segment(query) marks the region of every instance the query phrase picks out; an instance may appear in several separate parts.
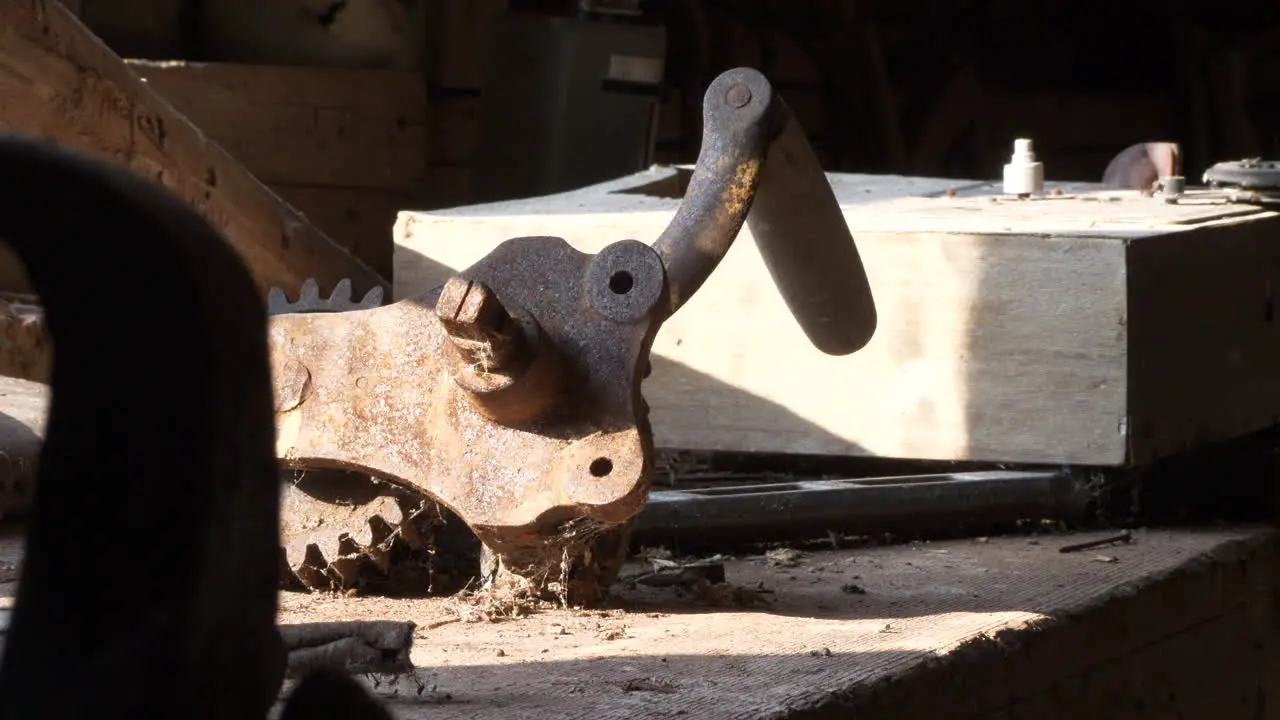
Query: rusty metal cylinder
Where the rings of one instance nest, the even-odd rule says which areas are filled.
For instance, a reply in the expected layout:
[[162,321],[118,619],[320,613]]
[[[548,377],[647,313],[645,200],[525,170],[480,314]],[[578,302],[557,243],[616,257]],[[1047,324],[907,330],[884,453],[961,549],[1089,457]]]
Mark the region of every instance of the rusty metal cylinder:
[[533,317],[522,311],[508,309],[490,288],[479,282],[454,275],[443,287],[436,303],[436,312],[453,349],[451,365],[454,380],[480,412],[496,422],[512,425],[528,423],[540,418],[557,399],[563,386],[562,365],[558,354]]

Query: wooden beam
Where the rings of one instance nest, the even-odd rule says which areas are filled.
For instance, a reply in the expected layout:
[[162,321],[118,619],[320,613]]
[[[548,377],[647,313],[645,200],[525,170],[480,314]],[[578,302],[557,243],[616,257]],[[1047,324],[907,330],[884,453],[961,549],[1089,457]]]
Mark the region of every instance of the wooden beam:
[[[56,0],[0,0],[0,128],[41,137],[112,159],[166,186],[201,212],[241,254],[262,289],[277,285],[292,291],[313,276],[324,288],[348,277],[360,294],[376,285],[388,287],[387,281],[340,247],[267,188],[131,72],[129,67]],[[0,288],[18,293],[27,290],[11,256],[7,276],[0,275]]]

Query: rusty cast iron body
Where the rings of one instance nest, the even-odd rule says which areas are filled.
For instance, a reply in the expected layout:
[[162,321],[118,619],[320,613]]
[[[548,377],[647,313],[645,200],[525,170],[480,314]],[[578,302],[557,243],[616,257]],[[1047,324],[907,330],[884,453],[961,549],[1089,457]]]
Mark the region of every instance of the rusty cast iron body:
[[[177,197],[121,168],[27,138],[0,134],[0,235],[15,248],[44,304],[50,336],[60,350],[52,359],[52,396],[17,598],[0,665],[0,718],[173,717],[223,719],[265,718],[277,696],[285,668],[285,649],[275,625],[278,573],[278,503],[264,304],[244,265],[222,237]],[[326,706],[325,717],[390,717],[383,711],[343,712],[371,700],[346,676],[328,674],[304,681],[285,717],[300,717],[302,707]],[[161,297],[105,324],[97,302],[123,287],[145,288]],[[103,541],[121,552],[101,552]]]
[[595,542],[621,531],[643,508],[650,486],[653,444],[641,388],[652,341],[661,324],[693,295],[725,255],[746,220],[789,307],[815,346],[830,354],[848,354],[865,345],[875,331],[875,309],[856,247],[820,165],[788,109],[759,72],[735,68],[714,80],[704,98],[704,142],[686,197],[669,227],[653,246],[623,238],[595,255],[582,254],[558,237],[514,237],[434,291],[384,307],[333,314],[286,314],[270,318],[270,338],[279,456],[288,467],[358,469],[438,499],[463,518],[506,569],[542,585]]

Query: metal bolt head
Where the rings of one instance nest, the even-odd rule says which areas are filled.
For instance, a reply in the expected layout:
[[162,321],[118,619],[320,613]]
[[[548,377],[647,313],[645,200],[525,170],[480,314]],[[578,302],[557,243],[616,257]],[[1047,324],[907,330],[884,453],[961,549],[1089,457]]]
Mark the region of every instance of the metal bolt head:
[[454,276],[443,287],[436,305],[437,316],[451,332],[464,331],[471,328],[496,332],[501,330],[508,319],[506,311],[492,291],[482,283]]
[[742,84],[735,84],[728,89],[725,95],[725,100],[728,105],[735,108],[742,108],[751,102],[753,96],[749,88]]
[[435,311],[452,343],[465,363],[479,372],[494,372],[510,364],[520,345],[520,330],[496,295],[482,283],[454,275],[443,287],[436,304]]

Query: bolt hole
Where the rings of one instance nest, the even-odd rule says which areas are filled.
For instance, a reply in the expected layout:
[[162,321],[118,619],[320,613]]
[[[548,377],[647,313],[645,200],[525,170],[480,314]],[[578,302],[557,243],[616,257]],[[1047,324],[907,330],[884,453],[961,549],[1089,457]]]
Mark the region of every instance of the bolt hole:
[[608,283],[610,290],[616,294],[621,295],[628,293],[633,287],[634,280],[632,274],[626,271],[618,271],[609,277]]
[[607,476],[613,471],[613,463],[609,458],[601,457],[592,461],[589,467],[591,475],[598,478],[602,478]]

